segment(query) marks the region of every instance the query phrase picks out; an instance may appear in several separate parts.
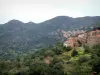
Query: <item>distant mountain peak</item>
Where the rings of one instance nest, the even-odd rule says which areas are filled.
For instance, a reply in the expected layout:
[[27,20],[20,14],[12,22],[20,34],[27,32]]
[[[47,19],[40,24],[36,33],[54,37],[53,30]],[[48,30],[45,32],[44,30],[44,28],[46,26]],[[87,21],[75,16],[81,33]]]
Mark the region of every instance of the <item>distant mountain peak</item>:
[[56,16],[58,17],[62,17],[65,18],[63,17],[67,18],[71,18],[73,17],[65,16]]
[[54,19],[72,19],[72,17],[66,16],[58,16],[56,17],[52,18]]
[[11,24],[20,24],[18,23],[22,24],[24,22],[14,19],[11,20],[6,23]]
[[25,24],[36,24],[34,22],[30,21]]

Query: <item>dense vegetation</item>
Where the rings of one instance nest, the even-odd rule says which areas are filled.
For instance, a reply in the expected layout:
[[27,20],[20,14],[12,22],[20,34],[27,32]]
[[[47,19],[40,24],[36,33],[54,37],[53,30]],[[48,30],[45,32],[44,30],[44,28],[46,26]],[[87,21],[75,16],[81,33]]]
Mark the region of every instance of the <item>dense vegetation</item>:
[[[25,53],[36,50],[37,49],[45,46],[52,45],[56,44],[57,41],[61,41],[62,40],[63,42],[63,38],[62,35],[61,30],[70,31],[68,30],[72,31],[70,30],[76,30],[80,28],[81,31],[82,29],[86,30],[90,28],[91,30],[91,26],[89,25],[97,23],[100,21],[100,16],[90,17],[86,17],[74,18],[66,16],[58,16],[56,17],[51,19],[38,24],[32,22],[24,23],[18,20],[11,20],[8,22],[4,24],[0,24],[0,56],[12,58],[15,55],[17,56],[18,53],[18,55],[24,53]],[[14,55],[13,54],[14,52]]]
[[20,56],[15,59],[10,60],[4,59],[6,60],[2,59],[0,61],[0,75],[90,75],[94,72],[95,72],[99,75],[100,73],[100,44],[96,45],[92,46],[94,47],[83,46],[85,47],[80,47],[73,49],[69,47],[64,47],[63,44],[59,43],[58,44],[54,46],[50,46],[46,48],[43,48],[39,50],[20,57]]

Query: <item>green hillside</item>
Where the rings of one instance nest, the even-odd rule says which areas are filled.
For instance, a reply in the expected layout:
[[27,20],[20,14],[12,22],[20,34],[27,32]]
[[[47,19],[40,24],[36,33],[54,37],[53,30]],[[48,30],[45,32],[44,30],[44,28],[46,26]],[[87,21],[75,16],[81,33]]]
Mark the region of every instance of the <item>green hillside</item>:
[[7,60],[1,59],[0,64],[0,75],[90,75],[94,72],[95,72],[99,75],[100,71],[100,62],[99,64],[100,58],[100,44],[96,45],[95,45],[92,47],[87,46],[81,47],[80,47],[73,49],[69,47],[64,47],[63,44],[59,43],[54,46],[50,46],[46,48],[43,48],[39,50],[34,52],[35,53],[30,53],[26,55],[20,56],[15,59],[11,60]]

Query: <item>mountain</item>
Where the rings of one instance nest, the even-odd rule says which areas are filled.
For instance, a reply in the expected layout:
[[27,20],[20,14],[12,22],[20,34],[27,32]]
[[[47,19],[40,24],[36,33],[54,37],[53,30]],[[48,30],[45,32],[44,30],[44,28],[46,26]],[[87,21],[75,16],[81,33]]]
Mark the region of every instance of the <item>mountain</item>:
[[54,28],[54,26],[56,30],[56,28],[59,29],[63,29],[68,30],[82,26],[86,26],[89,25],[94,24],[100,21],[100,17],[99,16],[93,17],[85,17],[73,18],[66,16],[60,16],[56,17],[47,21],[46,21],[42,23],[39,24],[42,26],[47,27],[51,26],[49,27]]
[[61,41],[63,39],[62,35],[60,31],[63,30],[72,30],[77,28],[77,29],[81,27],[88,26],[92,24],[98,23],[100,21],[100,17],[99,16],[91,17],[84,17],[74,18],[66,16],[58,16],[56,17],[38,24],[32,22],[24,23],[18,20],[11,20],[8,22],[4,24],[1,24],[0,27],[0,52],[1,52],[0,54],[4,53],[5,55],[5,52],[9,54],[8,52],[11,51],[15,51],[15,53],[20,53],[24,52],[33,51],[35,49],[43,47],[48,45],[52,45],[56,43],[57,41]]

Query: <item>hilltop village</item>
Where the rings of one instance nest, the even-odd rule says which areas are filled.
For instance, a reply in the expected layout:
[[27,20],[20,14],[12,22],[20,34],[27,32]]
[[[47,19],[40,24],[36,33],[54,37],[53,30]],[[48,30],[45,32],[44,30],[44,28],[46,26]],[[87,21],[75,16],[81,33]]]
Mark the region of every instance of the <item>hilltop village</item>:
[[92,45],[100,43],[100,28],[95,28],[90,31],[79,30],[70,32],[71,31],[65,32],[63,31],[64,34],[62,35],[68,39],[64,42],[64,46],[67,46],[65,47],[70,46],[73,48],[78,47],[84,45]]

